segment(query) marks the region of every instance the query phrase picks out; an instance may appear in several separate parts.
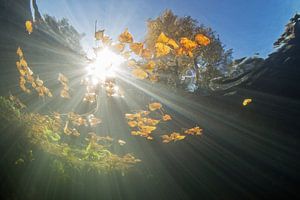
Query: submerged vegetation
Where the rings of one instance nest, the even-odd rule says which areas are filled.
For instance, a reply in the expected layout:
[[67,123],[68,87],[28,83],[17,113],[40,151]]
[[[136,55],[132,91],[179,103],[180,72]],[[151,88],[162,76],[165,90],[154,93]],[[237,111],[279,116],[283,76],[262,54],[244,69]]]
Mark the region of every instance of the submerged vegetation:
[[41,151],[49,156],[52,160],[52,164],[58,172],[71,172],[83,170],[92,171],[99,173],[106,173],[112,170],[116,170],[124,172],[140,160],[129,154],[123,156],[119,156],[112,153],[109,149],[113,141],[113,139],[109,137],[102,137],[98,136],[94,133],[90,133],[89,136],[85,142],[79,145],[70,145],[65,142],[68,136],[64,134],[60,122],[53,116],[47,115],[43,115],[36,113],[28,113],[21,109],[19,102],[11,95],[10,98],[0,97],[0,102],[1,114],[0,118],[2,122],[1,129],[5,128],[4,125],[19,127],[22,132],[18,133],[22,139],[17,141],[22,149],[20,149],[20,157],[15,159],[15,164],[20,164],[31,161],[35,158],[30,154],[30,159],[21,155],[24,152],[30,152]]

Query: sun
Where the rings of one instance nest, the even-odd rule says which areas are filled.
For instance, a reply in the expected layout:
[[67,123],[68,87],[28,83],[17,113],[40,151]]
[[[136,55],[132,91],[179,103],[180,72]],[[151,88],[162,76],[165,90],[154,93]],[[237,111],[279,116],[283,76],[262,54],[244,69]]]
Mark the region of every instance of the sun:
[[96,52],[95,53],[95,58],[92,63],[91,63],[86,67],[87,73],[87,75],[92,78],[91,79],[93,84],[97,84],[100,82],[104,82],[109,78],[114,78],[115,74],[118,69],[118,68],[125,60],[123,57],[115,53],[108,48],[106,47],[105,47],[100,50]]

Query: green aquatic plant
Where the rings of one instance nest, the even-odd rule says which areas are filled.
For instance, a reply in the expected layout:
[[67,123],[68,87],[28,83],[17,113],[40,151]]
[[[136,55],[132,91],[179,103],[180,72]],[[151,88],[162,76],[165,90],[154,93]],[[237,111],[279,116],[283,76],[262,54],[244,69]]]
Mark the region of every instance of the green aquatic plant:
[[19,154],[20,156],[15,158],[15,164],[24,164],[22,163],[33,161],[33,151],[40,152],[46,155],[49,159],[51,166],[56,169],[55,171],[64,176],[68,173],[89,171],[93,171],[99,173],[107,173],[113,170],[120,171],[122,174],[131,167],[140,161],[130,154],[122,156],[112,153],[109,149],[114,140],[112,138],[108,137],[99,136],[94,133],[88,133],[89,137],[87,138],[79,144],[71,144],[67,143],[69,137],[73,137],[63,133],[63,127],[60,120],[51,115],[44,115],[21,110],[13,100],[8,98],[0,97],[0,106],[1,110],[0,119],[5,121],[12,125],[17,124],[22,127],[22,138],[23,142]]

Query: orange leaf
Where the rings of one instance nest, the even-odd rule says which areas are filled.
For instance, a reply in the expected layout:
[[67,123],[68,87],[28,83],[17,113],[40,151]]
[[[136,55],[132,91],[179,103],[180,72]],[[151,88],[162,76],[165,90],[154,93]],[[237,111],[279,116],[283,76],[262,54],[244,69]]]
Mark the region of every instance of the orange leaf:
[[148,75],[144,70],[140,69],[134,69],[132,72],[132,73],[135,77],[143,80],[144,79],[148,77]]
[[189,50],[193,50],[197,47],[197,43],[194,42],[194,41],[187,39],[189,38],[183,37],[180,39],[180,43],[184,49]]
[[177,43],[172,39],[171,39],[168,37],[162,32],[159,36],[156,42],[158,43],[162,43],[167,44],[174,48],[175,49],[177,49],[179,47]]
[[128,124],[130,127],[136,127],[138,123],[135,121],[129,121]]
[[162,106],[160,103],[154,102],[155,103],[150,103],[149,106],[149,110],[154,111],[163,107]]
[[16,52],[19,57],[22,58],[23,57],[23,53],[21,48],[19,47],[18,46],[17,52]]
[[151,59],[152,58],[152,54],[150,50],[148,49],[143,49],[141,53],[141,56],[146,59]]
[[163,121],[167,121],[172,120],[171,116],[167,114],[166,113],[163,117]]
[[129,30],[127,28],[123,33],[119,35],[119,41],[122,43],[132,43],[133,42],[133,38],[131,34],[127,31]]
[[130,44],[130,48],[136,55],[140,55],[142,51],[143,47],[143,43],[132,43]]

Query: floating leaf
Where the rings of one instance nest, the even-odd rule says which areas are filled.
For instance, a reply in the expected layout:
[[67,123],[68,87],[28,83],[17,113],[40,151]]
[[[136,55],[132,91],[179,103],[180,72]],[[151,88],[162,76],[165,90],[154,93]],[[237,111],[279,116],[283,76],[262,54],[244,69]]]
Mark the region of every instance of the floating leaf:
[[136,67],[137,65],[136,61],[134,59],[130,59],[127,63],[128,66],[132,67]]
[[98,40],[102,40],[104,36],[104,29],[102,30],[96,31],[95,34],[95,39]]
[[158,109],[161,109],[162,107],[163,106],[159,103],[155,102],[154,103],[150,103],[149,105],[149,109],[150,111],[154,111]]
[[141,118],[141,121],[145,124],[152,126],[158,125],[157,124],[161,121],[159,120],[158,120],[150,118]]
[[129,121],[128,124],[130,127],[135,127],[139,124],[135,121]]
[[185,134],[192,135],[201,135],[202,133],[203,128],[202,130],[200,127],[196,126],[197,127],[191,128],[189,129],[184,132]]
[[141,131],[141,132],[149,134],[147,133],[150,133],[156,129],[156,127],[154,126],[142,126],[140,127]]
[[172,120],[171,116],[167,114],[163,115],[163,119],[162,117],[163,121],[167,121]]
[[28,21],[25,22],[25,26],[28,33],[30,34],[34,31],[33,30],[32,22],[28,20]]
[[21,48],[19,46],[16,52],[17,54],[21,59],[23,57],[23,53]]
[[120,140],[119,138],[118,143],[122,146],[126,144],[127,143],[123,140]]
[[168,143],[172,141],[175,141],[182,140],[186,137],[185,136],[175,132],[173,132],[170,136],[168,135],[163,135],[161,136],[163,140],[163,143]]
[[157,74],[152,74],[149,76],[149,80],[153,83],[158,81],[158,77]]
[[132,36],[128,31],[128,29],[126,29],[121,35],[120,33],[119,40],[121,43],[132,43],[133,41],[133,37]]
[[111,46],[112,50],[118,53],[121,53],[125,48],[125,44],[121,43],[116,43],[118,44],[114,44]]
[[143,49],[143,43],[132,43],[130,44],[130,48],[136,55],[140,55]]
[[133,75],[137,78],[142,80],[148,77],[148,75],[144,70],[137,68],[139,69],[134,69],[132,72]]
[[148,49],[143,49],[141,53],[141,56],[146,59],[151,59],[152,58],[152,54],[150,50]]
[[152,73],[152,72],[154,69],[156,65],[157,64],[153,61],[149,61],[145,66],[146,71],[150,73]]
[[135,114],[125,114],[125,118],[129,119],[130,120],[134,120],[136,116]]
[[131,135],[135,135],[136,136],[141,134],[141,132],[139,131],[131,131]]

